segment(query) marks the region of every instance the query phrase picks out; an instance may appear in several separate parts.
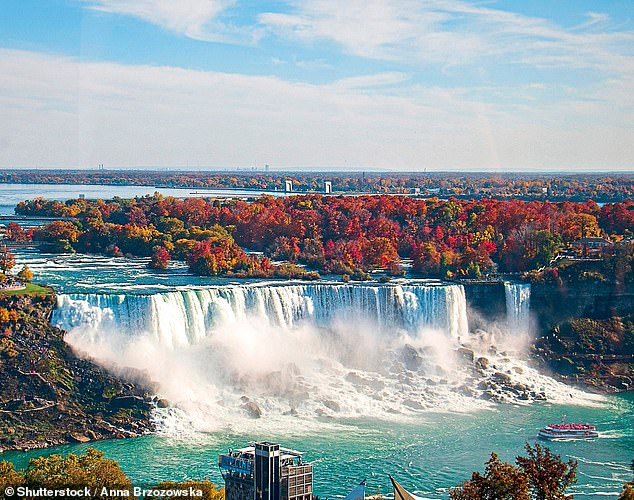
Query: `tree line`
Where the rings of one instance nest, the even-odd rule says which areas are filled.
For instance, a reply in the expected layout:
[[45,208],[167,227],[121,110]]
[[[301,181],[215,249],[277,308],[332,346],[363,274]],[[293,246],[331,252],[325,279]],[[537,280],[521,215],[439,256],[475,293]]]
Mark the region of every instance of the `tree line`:
[[189,172],[185,171],[119,170],[4,170],[0,171],[0,183],[22,183],[154,186],[183,188],[234,189],[285,191],[286,181],[290,181],[295,192],[323,192],[325,181],[331,181],[334,192],[343,193],[356,193],[411,194],[419,190],[421,194],[448,197],[484,197],[581,201],[591,199],[606,202],[622,201],[634,198],[634,175],[626,173],[582,174],[554,174],[459,172],[287,172],[282,171],[266,172],[249,169],[223,172],[205,171]]
[[583,203],[486,199],[462,200],[419,199],[391,196],[328,197],[319,195],[304,195],[282,198],[265,195],[253,200],[187,198],[180,199],[155,195],[133,199],[52,201],[40,198],[19,203],[16,209],[17,214],[70,218],[74,220],[58,220],[28,231],[12,222],[6,230],[6,237],[15,241],[32,239],[41,242],[53,252],[79,252],[150,257],[150,266],[165,269],[170,259],[185,260],[193,272],[203,275],[305,277],[316,280],[318,273],[347,275],[359,279],[368,278],[367,272],[381,269],[389,275],[401,275],[403,259],[410,259],[413,270],[422,276],[438,278],[477,277],[491,273],[523,273],[547,267],[560,251],[583,237],[611,237],[629,257],[624,276],[631,280],[632,239],[634,228],[634,203],[630,201],[599,206],[591,200]]

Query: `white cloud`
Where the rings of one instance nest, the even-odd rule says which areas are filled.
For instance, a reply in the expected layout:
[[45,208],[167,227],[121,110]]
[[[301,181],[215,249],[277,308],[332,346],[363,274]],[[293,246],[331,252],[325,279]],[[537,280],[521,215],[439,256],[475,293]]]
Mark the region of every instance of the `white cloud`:
[[479,64],[486,62],[601,69],[621,72],[625,63],[631,71],[634,34],[630,31],[609,30],[599,31],[609,22],[609,17],[602,13],[590,12],[588,22],[568,30],[544,19],[532,17],[458,0],[346,0],[286,0],[291,11],[283,13],[261,13],[258,20],[273,34],[310,43],[322,40],[334,41],[350,54],[372,59],[398,61],[407,65],[433,64],[450,65]]
[[[243,36],[247,33],[239,28],[226,25],[217,21],[221,13],[235,4],[238,0],[83,0],[89,8],[98,11],[135,17],[177,33],[193,38],[210,41],[238,41],[237,35]],[[255,32],[251,31],[251,37],[255,36]]]
[[[268,163],[277,166],[364,166],[412,169],[431,168],[629,168],[634,155],[632,113],[633,107],[627,80],[615,79],[609,85],[585,90],[555,103],[539,103],[528,106],[489,104],[468,97],[468,90],[408,85],[401,74],[370,75],[364,80],[317,85],[285,81],[277,78],[190,70],[179,68],[83,62],[70,58],[0,48],[0,107],[4,114],[0,124],[0,166],[88,166],[103,163],[109,166],[181,166],[188,165],[239,166]],[[399,82],[403,88],[381,88],[381,83]]]

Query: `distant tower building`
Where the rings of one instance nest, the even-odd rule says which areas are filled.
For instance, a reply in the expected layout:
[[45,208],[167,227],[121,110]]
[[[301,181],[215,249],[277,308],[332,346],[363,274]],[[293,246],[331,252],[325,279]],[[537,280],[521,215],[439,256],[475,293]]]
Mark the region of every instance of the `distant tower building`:
[[331,194],[332,192],[332,182],[330,181],[325,181],[324,184],[324,193],[327,194]]
[[292,180],[285,180],[285,192],[287,192],[288,193],[293,191],[293,185]]
[[282,448],[278,444],[266,442],[250,443],[249,447],[237,450],[219,456],[219,465],[222,475],[225,480],[225,500],[312,500],[312,482],[313,478],[312,465],[303,463],[301,453],[293,450]]
[[264,167],[265,172],[269,172],[270,169],[269,164],[265,164],[265,169]]

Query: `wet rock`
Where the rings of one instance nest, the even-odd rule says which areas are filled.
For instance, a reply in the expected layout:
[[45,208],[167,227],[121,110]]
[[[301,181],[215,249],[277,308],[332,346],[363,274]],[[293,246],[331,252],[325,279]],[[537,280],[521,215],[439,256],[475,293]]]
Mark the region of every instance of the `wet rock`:
[[78,433],[69,433],[69,438],[74,441],[80,443],[84,443],[89,442],[92,440],[90,438],[82,434]]
[[490,365],[488,358],[484,357],[480,357],[475,361],[475,365],[478,369],[483,370],[485,370],[489,368],[489,363]]
[[496,372],[491,376],[491,380],[496,383],[503,385],[507,385],[511,383],[511,377],[508,375],[501,372]]
[[354,372],[350,372],[345,376],[345,380],[355,385],[363,385],[364,381],[363,377],[358,374]]
[[254,402],[250,401],[242,405],[242,409],[246,412],[249,417],[255,419],[260,418],[262,415],[262,411],[260,407]]
[[169,401],[167,399],[161,398],[162,399],[158,399],[158,400],[156,403],[157,408],[168,408],[170,405]]
[[283,415],[288,416],[297,416],[299,415],[296,409],[295,408],[291,408],[291,409],[283,413]]
[[487,390],[488,391],[485,391],[481,394],[480,399],[486,400],[490,400],[494,399],[495,396],[494,395],[491,391]]
[[524,370],[520,367],[515,366],[510,369],[516,373],[521,374],[525,373],[524,372]]
[[457,348],[457,352],[460,358],[471,363],[473,363],[475,358],[474,352],[470,349],[468,349],[464,347]]
[[405,406],[412,409],[420,410],[424,409],[423,405],[419,402],[414,400],[408,399],[402,402],[403,406]]
[[408,370],[415,371],[419,370],[423,362],[423,358],[414,347],[406,343],[401,352],[401,359],[404,365]]
[[143,407],[148,406],[146,402],[143,398],[138,396],[131,395],[129,396],[120,396],[115,398],[111,400],[110,404],[115,408],[122,409],[130,409],[139,407]]
[[457,390],[459,393],[465,396],[469,397],[473,397],[474,395],[474,393],[472,389],[465,385],[461,385]]
[[327,401],[323,401],[323,405],[327,407],[329,409],[335,412],[339,412],[341,411],[341,407],[340,406],[337,402],[330,400],[325,400]]

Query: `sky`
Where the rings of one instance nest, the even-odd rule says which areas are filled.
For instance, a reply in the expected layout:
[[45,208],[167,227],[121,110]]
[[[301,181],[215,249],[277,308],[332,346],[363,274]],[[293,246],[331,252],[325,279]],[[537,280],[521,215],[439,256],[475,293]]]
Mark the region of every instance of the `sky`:
[[244,168],[270,165],[272,169],[309,168],[416,170],[578,171],[634,170],[634,0],[123,0],[3,0],[0,15],[0,167],[105,168]]

